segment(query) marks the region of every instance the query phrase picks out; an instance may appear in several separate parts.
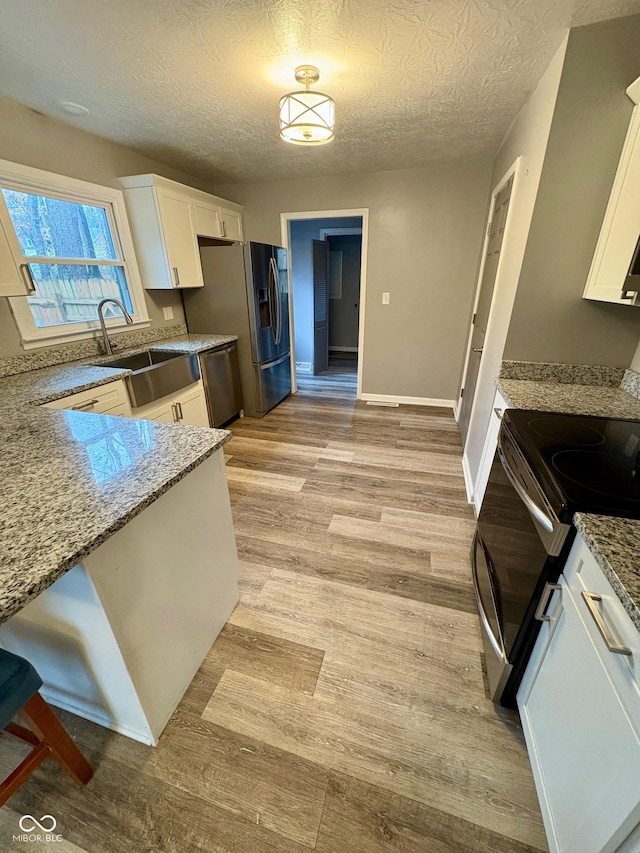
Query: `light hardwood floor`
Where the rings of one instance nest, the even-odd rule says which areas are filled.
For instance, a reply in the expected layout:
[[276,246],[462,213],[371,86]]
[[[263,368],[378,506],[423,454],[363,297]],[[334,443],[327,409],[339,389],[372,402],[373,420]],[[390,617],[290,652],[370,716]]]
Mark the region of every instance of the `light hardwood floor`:
[[[227,466],[242,573],[241,600],[154,750],[63,713],[62,718],[97,770],[88,788],[76,788],[52,762],[45,763],[0,812],[0,849],[25,849],[10,839],[21,813],[56,815],[68,851],[95,853],[126,851],[249,853],[512,853],[547,849],[532,777],[517,715],[494,707],[485,693],[479,626],[472,592],[468,551],[474,523],[464,492],[459,434],[449,409],[381,408],[355,402],[354,363],[333,362],[328,375],[299,377],[300,391],[263,419],[236,421],[227,451]],[[0,745],[0,772],[18,759],[21,747],[2,737]]]

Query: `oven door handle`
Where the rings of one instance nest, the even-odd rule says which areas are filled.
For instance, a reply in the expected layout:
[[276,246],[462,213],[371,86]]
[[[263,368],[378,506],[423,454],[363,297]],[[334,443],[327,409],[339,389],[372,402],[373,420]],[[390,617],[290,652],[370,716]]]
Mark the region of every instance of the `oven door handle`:
[[517,480],[509,466],[499,440],[497,450],[499,458],[506,475],[514,489],[525,505],[531,514],[541,525],[546,530],[550,533],[554,533],[554,523],[548,516],[532,499],[526,492]]
[[[503,645],[495,635],[489,621],[480,592],[476,554],[476,547],[478,546],[484,549],[484,545],[476,533],[472,546],[472,569],[474,588],[481,622],[493,649],[500,660],[506,663],[507,659]],[[489,583],[492,584],[493,582],[489,573]],[[488,566],[488,558],[485,552],[485,558]]]

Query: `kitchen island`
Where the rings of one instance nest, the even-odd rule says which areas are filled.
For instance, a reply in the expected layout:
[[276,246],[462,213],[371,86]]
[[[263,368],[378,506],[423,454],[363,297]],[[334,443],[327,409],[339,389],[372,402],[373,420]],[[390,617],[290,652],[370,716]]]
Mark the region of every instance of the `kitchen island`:
[[0,645],[31,660],[44,680],[43,694],[51,703],[143,742],[154,744],[238,599],[238,566],[222,447],[230,437],[229,432],[83,412],[42,408],[44,402],[120,379],[126,371],[72,364],[16,376],[0,382],[0,474],[3,485],[3,509],[0,529]]

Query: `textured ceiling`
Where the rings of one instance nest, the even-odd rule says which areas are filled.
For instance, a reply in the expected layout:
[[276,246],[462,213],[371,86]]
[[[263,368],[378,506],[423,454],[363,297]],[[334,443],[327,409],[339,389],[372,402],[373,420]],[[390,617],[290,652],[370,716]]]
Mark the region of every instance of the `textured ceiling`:
[[[406,168],[430,161],[492,153],[516,113],[534,87],[568,27],[640,11],[640,0],[306,0],[0,0],[0,93],[79,127],[132,147],[173,166],[216,182]],[[277,105],[280,95],[295,87],[292,70],[304,60],[320,66],[320,87],[333,95],[337,105],[336,141],[309,149],[284,143],[278,138]],[[59,101],[79,102],[89,108],[91,114],[77,119],[63,114]]]

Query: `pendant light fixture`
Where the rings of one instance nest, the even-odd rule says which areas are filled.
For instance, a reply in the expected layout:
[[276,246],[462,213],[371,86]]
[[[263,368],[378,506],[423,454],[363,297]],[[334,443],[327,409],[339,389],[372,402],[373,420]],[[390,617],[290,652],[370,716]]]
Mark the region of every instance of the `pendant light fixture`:
[[323,93],[309,90],[310,85],[318,82],[320,76],[317,67],[303,64],[295,69],[295,77],[298,82],[305,85],[305,89],[289,93],[280,99],[280,135],[282,139],[293,144],[308,145],[318,145],[327,143],[334,138],[335,104],[331,97]]

